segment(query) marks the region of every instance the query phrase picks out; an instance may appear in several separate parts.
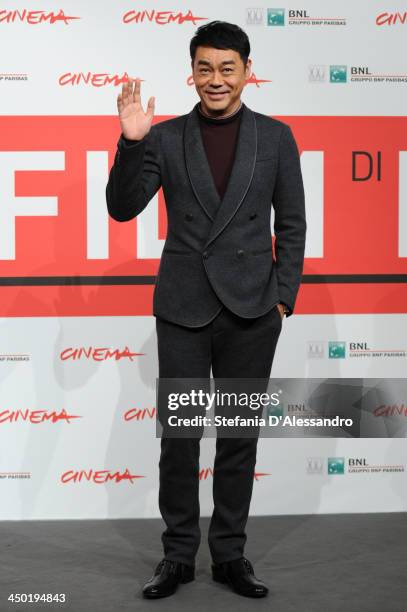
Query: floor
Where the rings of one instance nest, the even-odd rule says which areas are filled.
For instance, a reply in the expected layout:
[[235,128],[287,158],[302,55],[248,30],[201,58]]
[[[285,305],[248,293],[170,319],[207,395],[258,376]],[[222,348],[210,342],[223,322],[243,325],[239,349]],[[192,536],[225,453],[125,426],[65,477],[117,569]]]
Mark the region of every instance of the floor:
[[[212,581],[210,573],[210,559],[206,538],[209,519],[201,519],[202,539],[200,551],[196,561],[196,581],[180,586],[172,597],[149,602],[141,597],[141,589],[162,556],[160,536],[163,529],[162,519],[69,521],[0,521],[0,612],[34,610],[63,610],[100,612],[127,611],[171,610],[216,611],[270,610],[276,612],[407,612],[407,513],[387,514],[368,514],[250,517],[247,529],[248,537],[245,554],[253,563],[256,576],[270,586],[270,595],[264,599],[254,600],[238,596],[226,586]],[[6,600],[10,593],[66,593],[66,603],[12,603]]]

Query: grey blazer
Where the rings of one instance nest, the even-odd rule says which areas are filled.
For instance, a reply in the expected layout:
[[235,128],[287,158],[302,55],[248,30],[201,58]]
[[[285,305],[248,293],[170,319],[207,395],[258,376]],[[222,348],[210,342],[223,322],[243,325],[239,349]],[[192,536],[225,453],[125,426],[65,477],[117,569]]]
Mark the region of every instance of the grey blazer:
[[[121,133],[106,189],[106,198],[109,215],[120,223],[132,219],[142,212],[161,186],[167,209],[167,234],[161,258],[153,300],[153,314],[187,327],[198,327],[210,322],[224,305],[241,317],[252,318],[264,314],[281,301],[289,307],[288,316],[292,315],[301,279],[304,258],[306,227],[304,192],[298,149],[290,127],[285,123],[252,110],[244,103],[234,163],[225,195],[221,200],[214,184],[201,137],[197,103],[189,113],[152,125],[149,133],[140,141],[126,142]],[[272,204],[274,208],[275,262],[272,256],[271,209]]]

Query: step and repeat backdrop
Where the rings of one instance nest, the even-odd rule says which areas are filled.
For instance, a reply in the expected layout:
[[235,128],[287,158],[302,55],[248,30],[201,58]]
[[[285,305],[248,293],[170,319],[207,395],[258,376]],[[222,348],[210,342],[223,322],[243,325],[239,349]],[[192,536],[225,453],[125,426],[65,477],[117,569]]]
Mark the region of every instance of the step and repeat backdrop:
[[[166,232],[165,200],[161,189],[138,218],[121,224],[108,217],[104,191],[120,133],[115,100],[128,76],[142,79],[142,100],[156,96],[156,123],[189,112],[198,100],[191,74],[189,42],[199,25],[217,19],[239,24],[250,37],[253,66],[242,95],[247,107],[289,123],[299,146],[305,187],[308,229],[304,273],[294,315],[284,321],[271,375],[280,378],[404,378],[407,370],[407,63],[404,51],[407,32],[407,5],[401,1],[373,0],[266,4],[238,0],[223,2],[106,0],[15,2],[10,0],[0,6],[0,478],[0,519],[37,519],[157,517],[159,440],[156,436],[156,380],[158,369],[152,294]],[[259,444],[251,512],[256,515],[407,511],[407,450],[405,439],[390,435],[386,438],[261,438]],[[211,514],[214,439],[201,440],[200,490],[202,515]],[[407,417],[406,396],[376,407],[382,418]],[[306,406],[296,405],[297,415],[306,412]]]

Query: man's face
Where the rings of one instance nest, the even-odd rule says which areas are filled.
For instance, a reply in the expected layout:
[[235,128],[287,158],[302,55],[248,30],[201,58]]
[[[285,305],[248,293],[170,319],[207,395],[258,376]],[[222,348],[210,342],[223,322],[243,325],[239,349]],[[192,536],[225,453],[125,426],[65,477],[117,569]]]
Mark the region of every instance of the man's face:
[[251,66],[250,58],[245,66],[238,52],[230,49],[223,50],[210,47],[198,46],[193,63],[191,62],[195,86],[201,101],[202,110],[208,114],[214,116],[228,115],[236,110],[240,104],[240,96],[247,78],[250,76]]

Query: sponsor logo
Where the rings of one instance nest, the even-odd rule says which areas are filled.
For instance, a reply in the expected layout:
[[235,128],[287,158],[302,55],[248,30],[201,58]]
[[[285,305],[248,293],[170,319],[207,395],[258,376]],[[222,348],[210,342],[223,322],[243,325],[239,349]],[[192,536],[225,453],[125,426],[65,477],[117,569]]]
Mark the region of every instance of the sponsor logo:
[[8,353],[2,353],[4,354],[0,354],[0,362],[5,361],[12,361],[14,362],[19,361],[30,361],[31,358],[29,354]]
[[321,475],[323,474],[324,466],[324,459],[321,457],[307,457],[306,462],[306,473],[309,474],[314,474]]
[[[351,83],[355,84],[374,83],[407,83],[407,73],[401,73],[395,74],[394,71],[385,71],[373,72],[369,66],[359,66],[355,65],[349,66],[349,80],[348,77],[348,65],[329,65],[329,83],[334,84],[338,83],[343,84]],[[327,66],[317,64],[308,66],[308,81],[311,83],[323,83],[328,82],[326,78],[326,72]]]
[[267,25],[270,26],[284,26],[285,24],[285,9],[277,8],[268,8],[267,11]]
[[329,341],[328,346],[328,356],[330,359],[334,359],[345,358],[345,342],[333,341]]
[[[353,341],[348,343],[348,350],[346,351],[346,342],[328,341],[328,357],[333,359],[340,358],[364,359],[381,358],[407,358],[407,350],[402,348],[387,349],[373,348],[366,342]],[[326,353],[325,347],[327,343],[323,341],[317,341],[307,341],[307,358],[312,359],[321,359],[325,357]]]
[[307,357],[311,359],[321,359],[325,357],[325,344],[324,342],[312,341],[308,341],[307,344]]
[[8,472],[0,472],[0,482],[3,480],[14,480],[31,479],[31,472],[10,471]]
[[329,457],[328,460],[328,474],[331,475],[343,475],[344,473],[345,463],[345,459],[342,457]]
[[246,8],[246,24],[249,25],[263,25],[264,21],[264,12],[263,8]]
[[282,417],[284,413],[284,407],[282,403],[278,404],[280,405],[271,405],[271,404],[267,406],[266,411],[267,419],[271,416],[280,417]]
[[309,71],[308,78],[309,82],[319,83],[324,82],[326,82],[326,74],[327,76],[326,66],[322,65],[309,65]]
[[272,8],[267,8],[267,26],[282,26],[286,25],[285,17],[287,14],[287,25],[299,27],[300,26],[306,27],[315,26],[345,26],[347,22],[345,17],[312,17],[306,9],[294,9]]
[[372,72],[369,66],[350,66],[350,81],[357,84],[370,83],[400,82],[404,83],[407,82],[407,73],[394,74],[394,71],[387,72],[382,70],[378,73]]
[[330,83],[346,83],[347,81],[347,66],[345,65],[330,65],[329,67]]
[[352,474],[363,473],[367,473],[371,474],[378,473],[403,472],[405,471],[405,466],[402,464],[378,464],[376,465],[368,463],[365,457],[358,458],[348,458],[348,473],[354,473]]
[[373,349],[369,346],[367,342],[350,342],[348,352],[349,350],[349,357],[354,359],[359,358],[367,359],[365,358],[390,357],[407,357],[407,351],[399,348],[395,349]]

